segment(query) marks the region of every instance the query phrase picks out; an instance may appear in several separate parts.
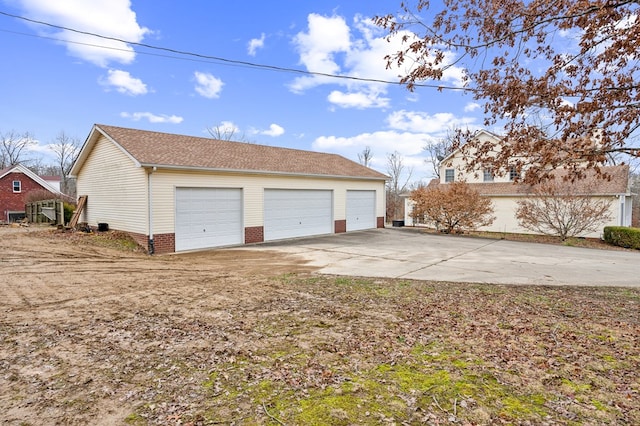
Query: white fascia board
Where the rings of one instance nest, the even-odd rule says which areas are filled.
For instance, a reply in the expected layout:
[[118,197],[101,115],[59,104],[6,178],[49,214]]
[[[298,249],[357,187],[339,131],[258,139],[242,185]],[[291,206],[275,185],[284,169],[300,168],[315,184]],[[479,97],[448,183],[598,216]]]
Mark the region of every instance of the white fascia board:
[[70,177],[77,177],[78,173],[98,139],[99,135],[103,136],[111,142],[133,162],[136,167],[141,167],[140,162],[135,158],[116,141],[112,138],[97,125],[94,125],[81,150],[70,172]]
[[234,174],[265,175],[290,176],[306,177],[311,178],[336,179],[361,180],[372,180],[384,182],[388,181],[388,177],[347,176],[337,175],[305,174],[301,173],[289,172],[265,171],[261,170],[231,169],[209,168],[182,166],[169,165],[145,163],[139,163],[139,167],[148,168],[154,168],[168,170],[179,171],[212,172]]

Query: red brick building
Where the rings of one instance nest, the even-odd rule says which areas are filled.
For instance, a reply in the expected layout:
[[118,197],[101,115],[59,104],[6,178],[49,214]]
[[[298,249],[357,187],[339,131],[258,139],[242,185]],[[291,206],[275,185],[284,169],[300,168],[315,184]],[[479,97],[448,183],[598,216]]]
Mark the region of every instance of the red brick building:
[[25,205],[28,194],[33,191],[40,190],[51,192],[53,197],[62,195],[59,190],[24,166],[19,164],[2,170],[0,170],[0,222],[14,222],[23,218],[25,213]]

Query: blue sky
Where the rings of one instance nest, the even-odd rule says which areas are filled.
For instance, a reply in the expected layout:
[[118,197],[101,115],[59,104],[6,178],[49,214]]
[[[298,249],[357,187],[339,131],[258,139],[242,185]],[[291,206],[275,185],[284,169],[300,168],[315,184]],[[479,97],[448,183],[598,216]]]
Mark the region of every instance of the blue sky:
[[[356,161],[358,153],[369,145],[373,154],[372,167],[385,173],[388,152],[400,151],[406,165],[414,167],[413,180],[429,179],[432,167],[425,163],[424,145],[443,137],[452,126],[476,128],[482,123],[482,110],[470,96],[458,91],[439,92],[432,88],[420,88],[411,93],[401,86],[262,69],[218,60],[201,59],[61,30],[0,14],[0,52],[4,63],[0,70],[0,132],[31,132],[38,142],[33,154],[51,158],[47,147],[61,131],[84,141],[94,123],[208,137],[207,128],[231,126],[248,141],[261,144],[336,153]],[[405,70],[386,69],[385,54],[399,50],[399,38],[388,42],[383,31],[371,23],[373,15],[397,12],[399,0],[372,0],[365,2],[339,0],[246,2],[144,0],[0,0],[1,12],[118,39],[231,60],[336,75],[393,81]],[[453,66],[445,76],[445,84],[459,86],[461,70]]]

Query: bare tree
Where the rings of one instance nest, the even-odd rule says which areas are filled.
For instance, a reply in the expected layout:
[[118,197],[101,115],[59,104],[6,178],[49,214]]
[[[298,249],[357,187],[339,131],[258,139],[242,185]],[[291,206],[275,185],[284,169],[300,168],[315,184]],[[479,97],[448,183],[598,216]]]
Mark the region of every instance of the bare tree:
[[28,168],[33,172],[38,175],[45,175],[58,176],[59,172],[58,168],[54,165],[48,164],[45,163],[43,157],[36,157],[29,160]]
[[358,159],[360,163],[366,167],[369,167],[372,159],[373,157],[370,146],[366,146],[361,153],[358,153]]
[[[440,2],[418,0],[414,2],[400,2],[400,14],[375,17],[374,22],[388,31],[389,37],[399,37],[404,43],[400,51],[386,57],[388,67],[397,66],[407,70],[400,81],[413,91],[427,81],[446,91],[446,85],[439,81],[460,75],[462,86],[451,87],[465,90],[484,104],[485,127],[504,126],[504,136],[496,155],[487,155],[495,148],[489,143],[478,141],[461,131],[456,138],[456,145],[461,146],[465,143],[477,154],[469,158],[469,167],[490,164],[494,171],[507,171],[513,158],[523,158],[527,166],[526,180],[533,182],[551,177],[549,170],[564,167],[573,179],[585,177],[584,166],[598,170],[608,154],[619,152],[634,157],[640,157],[640,146],[633,136],[640,134],[640,18],[640,4],[636,1],[578,1],[574,0],[540,1],[515,0],[509,1],[444,0]],[[549,127],[541,126],[535,115],[542,117]]]
[[555,181],[546,181],[535,188],[534,193],[530,198],[520,201],[516,210],[516,216],[521,226],[532,231],[548,235],[559,236],[562,240],[589,232],[594,232],[612,217],[610,210],[612,201],[608,199],[597,199],[587,195],[590,191],[577,191],[575,185],[569,185]]
[[428,144],[423,147],[423,150],[429,155],[429,159],[425,160],[427,162],[431,164],[434,175],[438,178],[440,177],[440,162],[453,151],[455,142],[456,128],[451,128],[447,130],[446,135],[434,143]]
[[421,222],[425,219],[434,223],[436,227],[447,233],[457,230],[472,230],[482,226],[490,226],[496,218],[493,214],[493,205],[490,199],[482,196],[465,182],[453,182],[446,184],[439,184],[434,186],[420,187],[411,192],[410,198],[415,204],[411,215],[416,221]]
[[404,163],[404,159],[400,153],[396,151],[387,155],[387,173],[390,178],[387,182],[386,201],[387,199],[387,219],[393,220],[404,216],[404,203],[401,194],[406,191],[413,173],[413,168],[407,168]]
[[246,137],[244,133],[237,135],[238,128],[231,123],[227,122],[223,122],[222,124],[213,127],[207,128],[207,132],[208,131],[212,138],[219,140],[227,141],[244,142],[250,142]]
[[2,169],[22,163],[28,162],[30,160],[26,156],[29,147],[35,145],[36,143],[32,136],[27,132],[19,134],[12,130],[12,131],[6,133],[0,134],[0,169]]
[[70,183],[69,175],[74,162],[79,152],[80,146],[80,142],[77,138],[68,136],[63,130],[56,137],[54,142],[49,146],[56,158],[56,165],[59,171],[61,178],[61,191],[66,194],[73,192]]

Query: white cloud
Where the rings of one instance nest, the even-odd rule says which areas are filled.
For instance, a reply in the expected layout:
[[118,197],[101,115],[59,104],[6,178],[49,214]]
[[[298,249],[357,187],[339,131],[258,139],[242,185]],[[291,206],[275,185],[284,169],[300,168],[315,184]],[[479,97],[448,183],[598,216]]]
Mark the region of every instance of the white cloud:
[[106,79],[99,79],[100,84],[108,87],[113,86],[120,93],[134,96],[137,95],[143,95],[148,93],[147,85],[140,80],[140,79],[132,77],[129,72],[118,70],[109,70]]
[[137,112],[131,113],[124,112],[120,113],[121,117],[130,119],[134,121],[140,121],[141,119],[145,119],[152,123],[165,123],[178,124],[183,121],[183,117],[178,116],[174,115],[167,115],[163,114],[159,115],[148,112]]
[[244,134],[240,132],[240,128],[234,123],[230,121],[222,121],[218,124],[207,128],[207,135],[215,138],[225,140],[234,140],[239,138],[244,140]]
[[334,90],[329,94],[328,99],[330,103],[345,108],[358,108],[358,109],[387,107],[389,104],[389,98],[378,96],[379,92],[367,91],[346,93],[336,90]]
[[[351,31],[344,18],[339,16],[328,17],[311,13],[308,17],[308,26],[306,32],[300,32],[294,37],[293,42],[299,55],[299,61],[309,71],[333,75],[347,74],[343,71],[344,66],[338,63],[338,55],[344,56],[349,55],[353,47],[351,39]],[[308,89],[324,84],[348,84],[347,80],[342,80],[320,75],[297,77],[290,85],[290,89],[295,93],[301,93]]]
[[[130,0],[94,0],[90,1],[82,0],[18,0],[25,16],[33,19],[45,21],[55,25],[62,26],[131,42],[140,42],[151,30],[138,24],[136,14],[132,9]],[[37,30],[44,34],[68,41],[64,43],[69,53],[74,56],[93,63],[101,67],[107,67],[110,62],[117,62],[125,64],[131,63],[135,57],[135,51],[131,46],[121,41],[111,40],[64,30],[53,30],[38,26]],[[103,46],[107,48],[94,47],[95,45]]]
[[470,102],[466,104],[464,108],[464,112],[472,112],[480,108],[482,106],[478,103],[474,102]]
[[230,121],[222,121],[217,127],[223,131],[232,133],[239,132],[240,128],[234,123]]
[[391,130],[369,133],[364,133],[351,137],[322,136],[316,139],[313,143],[313,149],[321,151],[335,152],[352,158],[358,156],[356,154],[367,146],[371,147],[374,156],[385,156],[388,152],[398,151],[408,156],[420,154],[426,142],[428,135],[419,133],[401,132]]
[[[417,35],[404,31],[387,40],[385,32],[366,17],[356,16],[350,24],[341,16],[323,16],[316,14],[309,14],[307,28],[294,37],[293,43],[298,54],[300,63],[309,71],[328,75],[308,75],[296,78],[289,85],[290,91],[300,94],[309,89],[324,85],[336,85],[346,87],[346,90],[332,90],[326,99],[334,105],[344,108],[387,108],[390,100],[386,97],[388,89],[387,84],[364,80],[399,81],[399,75],[406,75],[414,64],[409,61],[402,68],[394,67],[387,68],[385,56],[396,53],[408,44],[401,41],[406,36],[411,41]],[[452,65],[455,57],[451,54],[445,54],[446,65],[451,65],[444,73],[443,81],[450,85],[461,86],[464,73],[463,69]],[[358,79],[338,78],[327,76],[332,75],[356,77]]]
[[300,32],[295,36],[294,41],[297,50],[300,55],[300,61],[307,69],[312,71],[332,74],[340,72],[340,68],[335,60],[334,55],[341,52],[348,52],[350,48],[350,30],[344,19],[338,16],[326,17],[313,13],[308,16],[308,32]]
[[368,166],[383,173],[387,173],[387,155],[395,151],[400,152],[403,158],[403,163],[407,169],[413,167],[414,171],[413,180],[419,180],[431,176],[431,171],[425,163],[427,157],[423,150],[424,146],[431,142],[429,135],[425,134],[389,130],[370,133],[364,133],[350,137],[323,136],[316,139],[313,143],[313,149],[324,152],[332,152],[343,156],[357,162],[359,153],[366,147],[370,147],[373,158]]
[[224,84],[221,80],[214,76],[210,74],[196,71],[194,75],[196,81],[196,85],[195,89],[197,93],[204,97],[212,99],[213,98],[219,98],[222,88]]
[[466,117],[459,118],[450,113],[437,113],[432,115],[422,112],[400,110],[390,113],[387,119],[390,128],[398,130],[434,134],[441,134],[454,127],[465,127],[472,126],[476,118]]
[[364,133],[349,137],[323,136],[316,138],[312,145],[314,150],[336,153],[356,161],[365,147],[370,147],[373,155],[371,167],[386,174],[387,156],[390,152],[399,151],[403,157],[403,161],[406,167],[415,167],[413,180],[429,179],[433,174],[432,167],[428,161],[428,155],[424,150],[425,146],[435,142],[444,137],[449,129],[456,126],[467,126],[471,129],[476,129],[474,123],[475,119],[467,117],[457,117],[453,114],[445,113],[430,115],[424,112],[403,110],[389,114],[386,120],[389,129],[368,133]]
[[264,47],[265,35],[266,34],[262,33],[260,38],[258,39],[251,39],[248,44],[248,54],[251,56],[255,56],[257,49],[262,48]]
[[[300,56],[300,62],[310,71],[333,75],[347,75],[355,77],[385,79],[389,77],[385,71],[384,56],[386,52],[379,51],[377,47],[372,47],[372,33],[378,29],[362,24],[358,16],[356,20],[356,34],[364,38],[354,39],[351,29],[343,17],[338,16],[326,17],[311,13],[308,17],[308,31],[298,33],[293,41]],[[385,84],[358,81],[351,79],[339,79],[321,75],[297,77],[289,86],[294,93],[302,93],[307,89],[322,85],[338,85],[346,87],[346,90],[332,90],[326,98],[330,103],[341,108],[383,108],[388,106],[389,100],[386,96],[387,90]]]
[[219,125],[215,126],[222,132],[231,133],[236,133],[240,131],[240,128],[234,123],[230,121],[221,121]]
[[263,135],[274,137],[280,136],[284,134],[285,132],[284,128],[276,124],[271,124],[268,130],[260,131],[259,133]]

